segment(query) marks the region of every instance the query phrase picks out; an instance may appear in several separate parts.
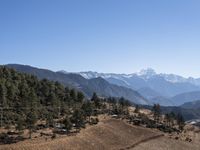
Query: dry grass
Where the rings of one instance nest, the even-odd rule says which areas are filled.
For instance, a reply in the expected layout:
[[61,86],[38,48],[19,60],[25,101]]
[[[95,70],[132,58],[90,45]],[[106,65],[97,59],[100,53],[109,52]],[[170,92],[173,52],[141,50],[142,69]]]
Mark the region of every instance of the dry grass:
[[64,137],[60,137],[54,140],[49,140],[47,141],[43,138],[38,138],[33,140],[29,140],[15,144],[9,145],[0,146],[0,150],[102,150],[131,149],[143,150],[145,149],[151,150],[156,149],[168,150],[162,148],[166,147],[169,149],[177,148],[177,150],[186,148],[195,150],[196,147],[189,143],[178,141],[173,140],[166,137],[160,137],[161,133],[153,130],[140,127],[133,126],[121,121],[113,119],[105,118],[98,125],[94,126],[90,126],[85,129],[81,130],[81,132],[75,136]]
[[162,138],[150,140],[146,142],[144,142],[138,145],[132,149],[130,150],[199,150],[200,148],[198,144],[193,144],[186,142],[173,140],[166,137],[160,137]]

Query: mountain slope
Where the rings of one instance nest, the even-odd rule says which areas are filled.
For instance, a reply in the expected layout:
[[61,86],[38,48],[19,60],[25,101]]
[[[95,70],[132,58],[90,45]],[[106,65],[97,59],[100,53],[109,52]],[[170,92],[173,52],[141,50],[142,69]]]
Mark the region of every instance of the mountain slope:
[[140,94],[148,99],[153,99],[151,98],[159,97],[161,94],[155,91],[148,87],[143,87],[145,88],[139,88],[141,89],[137,90]]
[[168,98],[161,96],[161,94],[155,91],[150,88],[146,87],[147,88],[142,88],[137,91],[142,95],[142,96],[146,98],[153,104],[159,104],[163,106],[174,106],[174,103],[169,99],[171,98]]
[[189,102],[185,103],[179,107],[181,107],[187,109],[199,109],[200,111],[200,100],[196,100],[198,101]]
[[170,99],[177,105],[181,105],[187,102],[192,102],[193,101],[200,100],[200,91],[196,91],[192,92],[189,92],[180,94],[173,97]]
[[163,136],[163,133],[149,129],[137,126],[134,126],[126,123],[121,120],[108,119],[100,121],[97,125],[85,128],[87,129],[82,130],[75,136],[63,136],[59,138],[52,140],[45,141],[44,138],[36,139],[29,141],[24,141],[14,144],[8,145],[4,145],[0,146],[0,150],[41,150],[82,150],[124,150],[128,149],[132,150],[199,150],[199,144],[195,144],[178,140],[171,139],[167,137]]
[[147,80],[147,84],[148,84],[150,88],[162,94],[162,96],[167,97],[172,97],[178,94],[184,93],[186,92],[190,92],[194,91],[199,90],[199,87],[196,86],[190,83],[183,82],[177,83],[173,83],[165,80],[162,76],[161,76],[158,75],[154,76]]
[[171,99],[170,98],[166,98],[161,96],[157,96],[159,97],[156,97],[149,99],[149,101],[155,104],[160,104],[162,106],[175,106],[175,105]]
[[74,87],[82,91],[88,96],[92,96],[93,92],[95,92],[101,96],[102,96],[123,97],[135,103],[142,104],[148,104],[150,103],[137,92],[131,89],[111,84],[102,78],[89,79],[86,79],[80,75],[71,73],[55,72],[49,70],[43,69],[39,69],[34,67],[22,65],[14,64],[10,64],[5,66],[16,69],[17,71],[35,75],[36,76],[40,79],[44,79],[45,78],[50,80],[57,81],[65,85],[72,87]]

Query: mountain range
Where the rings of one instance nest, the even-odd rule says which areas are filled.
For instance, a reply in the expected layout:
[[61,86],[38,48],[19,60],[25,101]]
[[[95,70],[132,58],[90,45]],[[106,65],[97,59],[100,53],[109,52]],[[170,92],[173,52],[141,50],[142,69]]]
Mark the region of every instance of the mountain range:
[[[200,97],[195,97],[200,94],[200,78],[194,79],[196,78],[188,77],[190,78],[185,78],[181,76],[173,74],[164,74],[160,73],[160,74],[156,73],[153,69],[149,68],[145,70],[141,70],[140,72],[129,74],[122,74],[104,73],[90,72],[92,71],[87,72],[83,72],[77,73],[83,76],[85,78],[90,79],[98,77],[104,78],[104,79],[113,84],[130,88],[139,92],[139,93],[150,101],[150,103],[160,103],[161,105],[168,106],[180,105],[186,102],[187,102],[199,99]],[[183,96],[185,98],[182,100]]]
[[99,96],[106,97],[110,97],[108,96],[115,97],[123,97],[133,102],[133,103],[149,105],[149,101],[142,96],[136,91],[132,89],[125,87],[109,83],[109,82],[104,79],[100,77],[95,78],[87,79],[78,74],[73,73],[55,72],[45,69],[40,69],[35,67],[24,65],[14,64],[10,64],[5,66],[12,68],[20,72],[26,73],[37,76],[40,79],[46,79],[54,81],[57,81],[63,84],[72,88],[75,88],[85,93],[86,96],[91,97],[94,92],[96,92]]
[[16,69],[18,71],[23,72],[37,76],[40,80],[45,78],[54,81],[58,81],[67,86],[83,91],[88,97],[92,96],[93,92],[96,92],[99,96],[106,97],[110,96],[115,97],[123,97],[135,103],[145,105],[151,105],[155,103],[158,103],[163,106],[179,106],[185,103],[194,101],[200,99],[200,79],[191,78],[185,78],[177,75],[171,74],[157,74],[153,69],[149,69],[143,70],[137,73],[129,74],[100,73],[94,72],[84,72],[72,73],[64,71],[60,71],[56,72],[45,69],[40,69],[35,67],[24,65],[14,64],[10,64],[5,66]]

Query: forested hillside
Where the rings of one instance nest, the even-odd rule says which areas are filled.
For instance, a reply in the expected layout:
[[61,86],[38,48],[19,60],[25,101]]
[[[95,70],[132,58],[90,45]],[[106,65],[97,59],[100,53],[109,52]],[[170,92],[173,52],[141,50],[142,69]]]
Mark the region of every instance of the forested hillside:
[[40,81],[34,76],[22,73],[19,73],[12,69],[9,69],[5,67],[0,67],[0,93],[1,115],[1,126],[5,126],[10,127],[8,126],[15,125],[18,130],[25,128],[32,128],[33,124],[39,119],[43,120],[47,120],[47,124],[50,125],[53,123],[53,119],[59,118],[61,116],[68,114],[70,109],[75,109],[75,105],[79,108],[78,106],[83,102],[84,97],[83,93],[76,91],[73,89],[66,88],[62,85],[60,83],[56,82],[49,81],[45,79]]
[[[91,120],[90,116],[94,116],[98,113],[107,113],[105,112],[114,113],[122,113],[127,110],[127,106],[131,104],[123,98],[118,99],[112,98],[105,99],[101,99],[94,93],[91,100],[87,100],[82,92],[77,91],[73,89],[70,89],[57,82],[50,81],[46,79],[38,80],[35,76],[23,73],[20,73],[12,69],[4,67],[0,67],[0,126],[8,129],[14,127],[17,131],[22,131],[25,129],[29,129],[30,137],[32,132],[37,129],[36,126],[40,128],[42,126],[43,128],[54,127],[56,126],[56,123],[62,123],[65,132],[69,132],[72,127],[79,129],[85,126],[86,123],[96,123],[98,122],[97,118],[91,118],[94,120]],[[8,142],[5,135],[0,135],[0,142]],[[109,106],[109,110],[106,110],[106,104],[112,105]]]

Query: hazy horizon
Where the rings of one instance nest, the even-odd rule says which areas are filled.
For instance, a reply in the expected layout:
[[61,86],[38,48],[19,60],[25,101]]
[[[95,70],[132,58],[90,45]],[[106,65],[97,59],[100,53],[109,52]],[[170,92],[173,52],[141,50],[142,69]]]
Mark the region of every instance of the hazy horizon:
[[30,1],[22,0],[18,1],[11,0],[0,2],[0,17],[1,21],[0,28],[0,64],[8,64],[13,63],[29,65],[49,69],[54,71],[65,70],[70,72],[89,71],[93,71],[109,73],[123,73],[130,74],[146,68],[152,68],[159,73],[171,73],[187,77],[200,77],[200,72],[199,68],[200,64],[199,58],[200,54],[200,45],[199,41],[200,37],[200,19],[199,21],[200,12],[199,8],[200,2],[196,0],[187,1],[185,0],[172,0],[166,1],[154,0],[130,1],[132,0],[122,1],[109,0],[93,1],[89,0],[83,1],[79,0],[71,1],[67,1],[31,0]]

